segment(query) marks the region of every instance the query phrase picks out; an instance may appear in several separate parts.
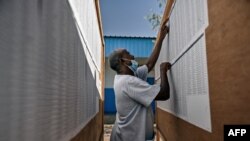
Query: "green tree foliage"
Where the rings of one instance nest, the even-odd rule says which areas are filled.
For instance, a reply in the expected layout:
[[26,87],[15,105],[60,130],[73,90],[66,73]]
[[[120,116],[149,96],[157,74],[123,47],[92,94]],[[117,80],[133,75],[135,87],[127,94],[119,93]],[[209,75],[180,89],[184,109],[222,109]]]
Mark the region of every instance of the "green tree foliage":
[[158,31],[159,27],[160,27],[160,23],[161,21],[164,8],[164,7],[166,4],[166,0],[157,0],[158,6],[160,8],[160,12],[156,12],[151,9],[150,8],[150,13],[144,17],[146,18],[144,19],[148,20],[151,25],[153,30]]

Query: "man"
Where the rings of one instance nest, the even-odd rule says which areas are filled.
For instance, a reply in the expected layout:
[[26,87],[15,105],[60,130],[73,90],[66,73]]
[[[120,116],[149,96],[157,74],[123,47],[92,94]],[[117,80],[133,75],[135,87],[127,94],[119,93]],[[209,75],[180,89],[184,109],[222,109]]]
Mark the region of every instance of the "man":
[[116,105],[117,110],[116,119],[111,135],[111,141],[140,141],[153,140],[154,136],[153,127],[154,119],[152,109],[150,105],[153,100],[167,100],[169,97],[169,85],[167,75],[166,73],[171,67],[170,63],[163,63],[160,65],[161,77],[161,85],[149,85],[146,81],[148,72],[152,70],[157,60],[162,46],[162,42],[169,30],[167,26],[163,26],[160,31],[159,41],[156,45],[151,55],[145,65],[138,67],[138,63],[134,60],[134,56],[129,53],[126,49],[117,49],[110,55],[109,60],[110,66],[117,74],[114,79],[114,86]]

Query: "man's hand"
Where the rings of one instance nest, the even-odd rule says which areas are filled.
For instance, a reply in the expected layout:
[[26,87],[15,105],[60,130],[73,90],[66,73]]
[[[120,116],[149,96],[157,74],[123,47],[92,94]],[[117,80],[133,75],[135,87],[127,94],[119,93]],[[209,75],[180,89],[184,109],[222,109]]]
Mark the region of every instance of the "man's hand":
[[166,72],[171,68],[171,64],[168,62],[164,62],[160,64],[160,68],[161,72]]
[[159,38],[163,40],[168,32],[169,32],[169,28],[170,27],[166,26],[167,21],[168,23],[168,18],[162,25],[160,30],[160,34]]
[[160,32],[158,34],[155,46],[154,45],[154,49],[152,53],[146,63],[146,64],[148,68],[148,72],[150,72],[155,65],[156,62],[159,56],[162,45],[163,40],[168,32],[169,32],[169,28],[166,25],[166,24],[168,20],[167,18],[167,20],[161,24],[165,26],[161,26]]
[[169,99],[170,95],[170,88],[167,76],[167,73],[166,72],[171,68],[171,64],[168,62],[164,62],[160,64],[160,68],[161,74],[160,73],[161,77],[160,75],[161,79],[161,85],[160,83],[161,88],[159,93],[158,94],[155,98],[155,100],[165,100]]

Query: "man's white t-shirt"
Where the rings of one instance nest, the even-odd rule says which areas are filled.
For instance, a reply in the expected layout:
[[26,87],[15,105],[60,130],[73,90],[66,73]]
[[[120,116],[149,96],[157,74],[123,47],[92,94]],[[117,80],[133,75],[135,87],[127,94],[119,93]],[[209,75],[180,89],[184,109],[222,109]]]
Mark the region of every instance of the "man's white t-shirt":
[[148,71],[147,65],[142,65],[144,66],[139,67],[136,72],[137,76],[125,75],[116,75],[114,79],[114,83],[115,99],[117,111],[116,115],[116,119],[111,135],[111,141],[141,141],[152,140],[154,137],[154,133],[153,128],[154,118],[151,105],[150,105],[161,89],[159,85],[151,85],[146,82]]

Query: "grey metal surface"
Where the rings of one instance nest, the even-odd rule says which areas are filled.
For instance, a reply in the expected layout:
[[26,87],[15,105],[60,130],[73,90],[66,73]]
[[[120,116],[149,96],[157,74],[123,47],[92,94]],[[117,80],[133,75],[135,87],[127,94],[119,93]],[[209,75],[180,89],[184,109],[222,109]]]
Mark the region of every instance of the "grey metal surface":
[[98,109],[97,99],[99,94],[96,85],[96,79],[92,74],[83,49],[83,45],[79,38],[71,12],[66,0],[1,0],[0,3],[0,96],[0,141],[49,141],[66,140],[71,137],[78,128],[85,125],[88,120],[94,116]]
[[101,63],[101,51],[100,47],[102,43],[100,33],[98,22],[97,14],[94,0],[68,0],[73,11],[73,15],[76,21],[76,23],[79,27],[80,31],[84,41],[86,44],[87,48],[92,60],[93,60],[95,65],[100,73],[101,71],[101,67],[100,69]]

